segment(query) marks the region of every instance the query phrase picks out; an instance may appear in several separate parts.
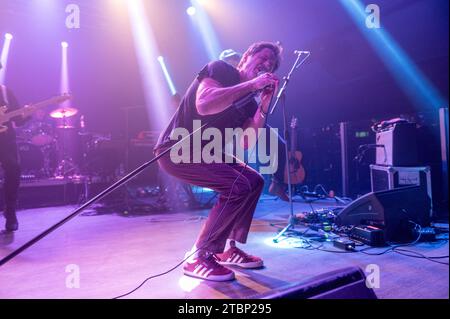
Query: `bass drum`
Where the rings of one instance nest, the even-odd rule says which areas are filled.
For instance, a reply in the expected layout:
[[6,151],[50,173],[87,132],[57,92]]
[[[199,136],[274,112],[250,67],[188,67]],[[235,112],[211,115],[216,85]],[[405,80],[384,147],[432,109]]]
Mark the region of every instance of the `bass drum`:
[[55,140],[53,136],[54,136],[53,129],[52,125],[42,122],[37,122],[39,123],[34,123],[34,125],[32,125],[32,136],[30,140],[33,145],[40,146],[46,146],[52,144]]
[[18,142],[17,145],[18,155],[20,167],[21,167],[22,177],[35,178],[41,177],[46,174],[44,174],[44,156],[40,148],[30,143]]

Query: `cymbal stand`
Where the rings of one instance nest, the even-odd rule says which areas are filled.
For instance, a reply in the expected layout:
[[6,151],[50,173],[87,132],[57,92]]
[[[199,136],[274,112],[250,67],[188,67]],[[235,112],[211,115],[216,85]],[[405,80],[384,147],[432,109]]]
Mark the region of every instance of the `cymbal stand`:
[[[73,162],[73,159],[68,157],[67,154],[66,143],[67,135],[66,137],[67,122],[67,118],[65,115],[61,118],[63,119],[62,124],[62,136],[60,136],[61,142],[61,147],[62,159],[59,163],[57,167],[57,177],[64,178],[66,178],[68,173],[76,169],[76,168]],[[72,167],[68,170],[66,170],[69,165]]]

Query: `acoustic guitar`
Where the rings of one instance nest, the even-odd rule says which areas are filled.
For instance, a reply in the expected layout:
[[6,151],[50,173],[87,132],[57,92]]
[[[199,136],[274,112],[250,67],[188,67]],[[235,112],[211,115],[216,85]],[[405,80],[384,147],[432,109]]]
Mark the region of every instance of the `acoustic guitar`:
[[290,174],[291,184],[294,185],[300,184],[304,182],[306,173],[304,168],[301,163],[303,155],[298,149],[298,119],[293,115],[291,122],[290,129],[291,127],[290,146],[290,150],[288,155],[289,167],[285,167],[284,182],[288,184],[288,174]]

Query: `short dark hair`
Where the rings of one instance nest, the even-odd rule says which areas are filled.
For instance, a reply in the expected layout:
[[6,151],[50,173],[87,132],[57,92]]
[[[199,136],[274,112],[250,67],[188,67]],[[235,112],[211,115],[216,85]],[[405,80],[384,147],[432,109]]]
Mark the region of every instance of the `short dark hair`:
[[[266,48],[272,50],[276,57],[276,59],[273,72],[274,71],[275,71],[279,68],[281,61],[281,57],[283,50],[282,46],[279,42],[273,43],[275,42],[269,42],[263,41],[252,44],[243,55],[243,58],[246,57],[251,56],[261,51]],[[240,60],[239,66],[243,63],[243,59]]]

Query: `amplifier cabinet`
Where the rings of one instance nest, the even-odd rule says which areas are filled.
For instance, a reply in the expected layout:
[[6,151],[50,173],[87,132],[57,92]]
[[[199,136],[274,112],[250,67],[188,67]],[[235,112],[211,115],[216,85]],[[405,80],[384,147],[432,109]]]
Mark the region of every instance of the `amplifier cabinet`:
[[376,152],[376,165],[397,166],[410,166],[414,167],[419,165],[418,154],[417,135],[416,124],[412,123],[398,123],[386,129],[377,132],[376,137],[376,144],[383,147],[377,147]]
[[[377,165],[370,165],[371,185],[372,192],[375,192],[385,190],[389,190],[402,187],[414,185],[421,186],[428,195],[432,203],[431,170],[429,166],[413,167],[401,167]],[[430,216],[432,216],[433,208],[431,204]]]

